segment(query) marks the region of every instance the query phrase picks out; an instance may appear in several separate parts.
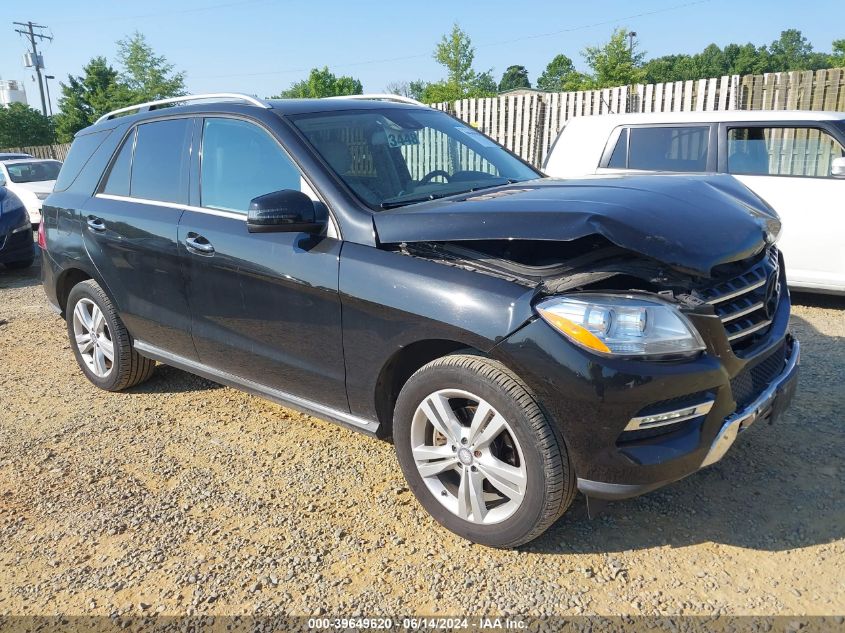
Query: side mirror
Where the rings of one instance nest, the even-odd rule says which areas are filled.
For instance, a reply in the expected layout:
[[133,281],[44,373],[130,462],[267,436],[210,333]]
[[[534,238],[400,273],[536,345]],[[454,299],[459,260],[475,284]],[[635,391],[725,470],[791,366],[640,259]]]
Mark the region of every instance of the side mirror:
[[247,228],[250,233],[267,232],[317,232],[323,228],[324,223],[317,221],[314,202],[305,194],[299,191],[287,189],[266,194],[252,199],[249,206],[247,217]]
[[0,175],[0,186],[4,186],[6,185],[6,181],[5,177],[1,172]]
[[832,177],[841,178],[845,178],[845,157],[839,157],[833,159],[831,163],[831,168],[830,172]]

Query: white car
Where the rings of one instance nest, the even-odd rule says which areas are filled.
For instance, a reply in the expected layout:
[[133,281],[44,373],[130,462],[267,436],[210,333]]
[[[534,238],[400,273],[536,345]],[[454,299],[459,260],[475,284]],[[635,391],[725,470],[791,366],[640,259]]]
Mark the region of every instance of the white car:
[[0,160],[0,186],[5,186],[20,198],[26,209],[33,226],[37,226],[41,220],[41,210],[43,202],[53,190],[62,163],[58,160],[29,158],[25,159]]
[[732,174],[772,206],[780,214],[783,224],[779,245],[788,263],[790,288],[845,295],[845,112],[797,111],[710,111],[699,112],[608,115],[576,117],[568,122],[549,151],[543,169],[551,177],[579,177],[590,174],[661,172],[716,172]]

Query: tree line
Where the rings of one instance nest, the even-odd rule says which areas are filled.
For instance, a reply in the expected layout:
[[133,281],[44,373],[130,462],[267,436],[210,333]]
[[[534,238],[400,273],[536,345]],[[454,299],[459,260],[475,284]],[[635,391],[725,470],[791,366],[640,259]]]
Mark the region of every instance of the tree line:
[[[417,80],[389,82],[385,91],[430,103],[491,96],[514,89],[531,88],[552,92],[595,89],[625,85],[690,80],[736,74],[740,75],[840,67],[845,67],[845,39],[834,40],[830,52],[818,52],[799,29],[787,29],[769,44],[711,44],[699,53],[667,55],[649,59],[627,28],[614,29],[607,42],[585,48],[581,53],[586,68],[580,71],[571,58],[561,53],[554,56],[532,85],[526,66],[515,64],[507,67],[497,83],[492,69],[478,70],[475,66],[475,48],[470,37],[457,23],[435,45],[432,57],[445,69],[445,78],[431,82]],[[57,115],[48,117],[22,103],[0,108],[0,148],[70,142],[76,132],[111,110],[138,103],[186,94],[185,74],[151,48],[142,33],[136,32],[117,42],[117,64],[113,67],[104,56],[95,56],[83,67],[80,75],[69,75],[66,82],[62,82]],[[363,93],[362,81],[350,76],[338,76],[325,67],[312,69],[307,77],[297,81],[271,98],[315,98]]]

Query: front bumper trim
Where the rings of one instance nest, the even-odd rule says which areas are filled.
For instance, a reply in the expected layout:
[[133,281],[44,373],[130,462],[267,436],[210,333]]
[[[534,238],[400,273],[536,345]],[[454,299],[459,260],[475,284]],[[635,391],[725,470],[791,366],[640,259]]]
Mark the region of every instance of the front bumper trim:
[[[768,415],[773,407],[777,409],[779,400],[782,407],[789,403],[792,393],[783,393],[794,388],[797,371],[800,360],[800,343],[793,339],[790,353],[783,370],[751,404],[727,417],[700,466],[696,470],[712,465],[722,459],[733,444],[740,432],[745,430],[759,418]],[[577,478],[577,489],[588,497],[606,500],[619,500],[638,496],[652,491],[679,480],[695,471],[691,471],[669,480],[639,484],[629,484],[611,483]]]
[[728,417],[714,440],[708,453],[701,464],[702,468],[719,462],[733,444],[740,432],[752,425],[760,415],[765,413],[770,409],[784,387],[790,383],[797,370],[800,360],[800,344],[797,339],[792,341],[792,349],[784,370],[760,395],[756,400],[742,410],[736,412]]

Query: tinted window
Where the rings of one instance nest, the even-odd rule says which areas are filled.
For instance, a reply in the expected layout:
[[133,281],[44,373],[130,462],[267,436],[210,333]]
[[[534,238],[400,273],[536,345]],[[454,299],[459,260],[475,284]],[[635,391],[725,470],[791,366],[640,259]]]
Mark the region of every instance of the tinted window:
[[699,172],[707,170],[709,127],[703,126],[694,127],[643,127],[631,128],[629,132],[630,136],[627,167],[631,169],[662,171]]
[[111,130],[105,130],[76,137],[62,166],[53,191],[65,191],[77,177],[85,165],[108,135]]
[[130,171],[135,139],[135,129],[127,137],[112,165],[102,190],[103,193],[124,196],[128,196],[130,192]]
[[138,125],[136,143],[132,167],[130,193],[132,197],[161,201],[183,203],[187,202],[188,163],[192,123],[191,119],[175,119]]
[[832,159],[845,156],[843,146],[832,136],[825,131],[817,128],[801,127],[749,127],[745,128],[731,128],[728,132],[728,173],[745,174],[801,176],[810,177],[829,177]]
[[625,168],[627,165],[627,154],[628,150],[627,146],[628,142],[628,129],[623,129],[620,134],[609,161],[607,167],[612,168]]
[[299,171],[278,144],[266,131],[251,123],[234,119],[212,118],[204,121],[201,170],[201,201],[202,206],[246,213],[252,198],[284,189],[302,190],[302,179]]
[[14,183],[21,183],[40,182],[54,180],[57,178],[61,165],[60,161],[49,160],[44,161],[32,162],[31,161],[18,163],[12,162],[7,162],[6,166],[10,179]]

